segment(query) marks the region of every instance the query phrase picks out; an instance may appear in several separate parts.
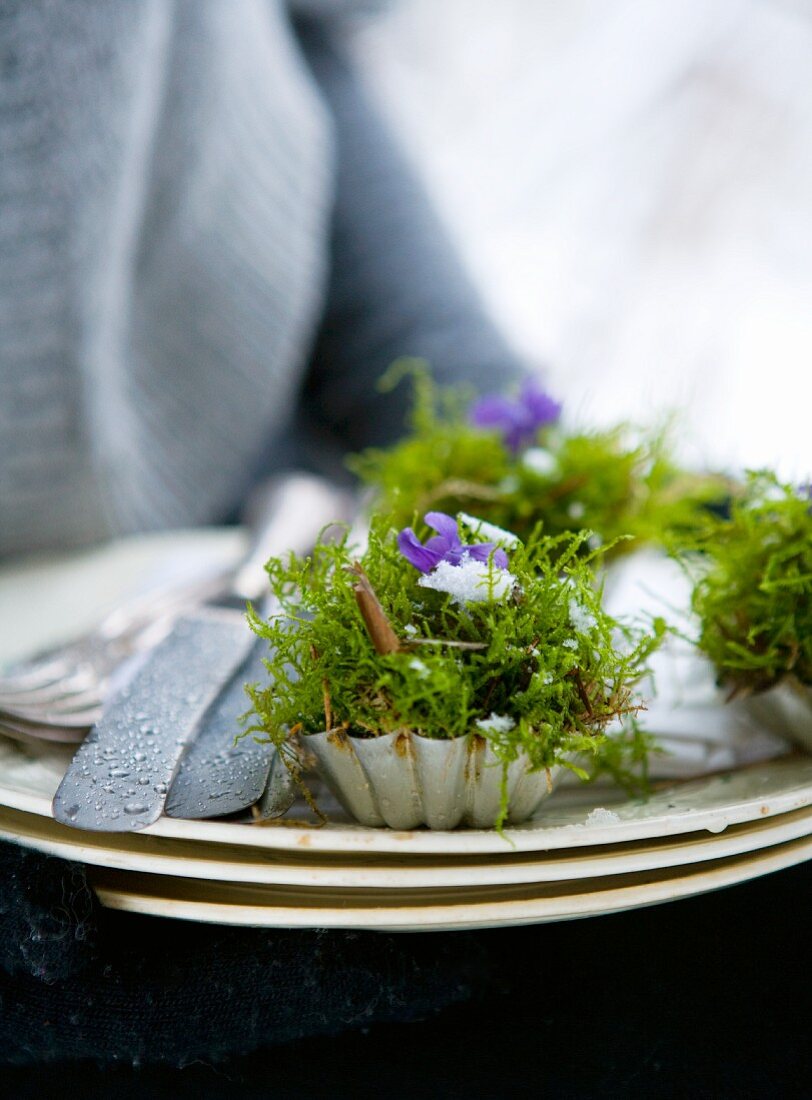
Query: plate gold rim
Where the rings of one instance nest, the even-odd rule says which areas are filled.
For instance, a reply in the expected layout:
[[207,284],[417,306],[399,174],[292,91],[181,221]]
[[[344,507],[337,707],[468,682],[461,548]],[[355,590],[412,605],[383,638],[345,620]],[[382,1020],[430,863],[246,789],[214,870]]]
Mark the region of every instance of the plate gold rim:
[[[499,900],[475,901],[458,890],[448,902],[439,895],[418,906],[395,903],[385,905],[375,896],[366,907],[343,904],[296,905],[294,893],[247,894],[244,887],[236,891],[234,884],[201,883],[197,880],[176,879],[125,872],[95,871],[90,878],[103,905],[109,908],[144,914],[210,923],[286,928],[336,928],[397,931],[459,930],[536,923],[610,914],[688,897],[726,887],[799,864],[812,857],[812,837],[806,837],[758,852],[714,861],[686,874],[680,867],[660,875],[612,876],[604,880],[584,880],[592,888],[559,893],[542,887],[518,897],[514,888],[510,897]],[[228,902],[216,897],[219,885],[243,900]]]
[[183,878],[207,878],[213,881],[312,888],[325,887],[349,890],[368,887],[393,890],[436,887],[455,889],[469,886],[572,881],[687,866],[762,850],[812,834],[812,807],[735,826],[721,834],[692,834],[548,853],[506,851],[497,856],[451,857],[418,857],[394,862],[388,857],[368,854],[360,857],[339,854],[269,853],[236,846],[218,846],[207,853],[204,843],[154,837],[143,834],[83,834],[38,816],[0,808],[0,837],[55,856],[100,867]]

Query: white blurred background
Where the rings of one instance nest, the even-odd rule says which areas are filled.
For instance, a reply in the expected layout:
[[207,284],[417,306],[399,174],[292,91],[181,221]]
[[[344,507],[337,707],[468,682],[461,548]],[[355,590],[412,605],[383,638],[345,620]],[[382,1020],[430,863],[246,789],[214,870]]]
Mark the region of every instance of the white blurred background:
[[357,55],[426,181],[487,300],[507,333],[531,362],[544,365],[551,390],[565,398],[570,418],[579,422],[648,421],[663,411],[683,410],[686,458],[723,466],[776,464],[785,477],[807,478],[812,465],[812,0],[400,0],[388,14],[363,29],[355,44]]

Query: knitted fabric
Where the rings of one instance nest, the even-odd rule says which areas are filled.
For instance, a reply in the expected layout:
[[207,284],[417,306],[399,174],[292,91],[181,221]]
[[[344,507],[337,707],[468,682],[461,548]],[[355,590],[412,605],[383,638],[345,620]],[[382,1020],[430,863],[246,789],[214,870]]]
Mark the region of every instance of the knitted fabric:
[[[402,419],[402,396],[377,401],[374,382],[391,358],[428,353],[442,378],[487,382],[512,356],[482,313],[402,157],[394,149],[358,81],[333,48],[348,4],[304,3],[303,8],[335,17],[310,20],[304,49],[280,0],[70,0],[9,0],[0,11],[0,555],[86,543],[120,533],[219,522],[230,515],[260,472],[301,458],[290,445],[304,436],[295,420],[303,411],[307,432],[339,435],[343,447],[389,437]],[[313,401],[300,405],[304,384]],[[320,328],[319,354],[311,355]]]

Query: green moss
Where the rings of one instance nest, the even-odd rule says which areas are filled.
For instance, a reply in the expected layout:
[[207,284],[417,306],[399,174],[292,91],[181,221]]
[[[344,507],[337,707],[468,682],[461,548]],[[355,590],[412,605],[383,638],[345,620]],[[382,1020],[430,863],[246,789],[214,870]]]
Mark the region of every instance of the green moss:
[[587,528],[595,533],[594,542],[610,543],[625,535],[628,540],[615,543],[611,554],[625,553],[641,542],[660,543],[678,533],[689,535],[703,524],[707,505],[726,499],[731,487],[720,478],[684,472],[672,456],[669,429],[641,432],[626,424],[599,431],[574,431],[555,426],[540,430],[535,451],[513,455],[496,432],[472,426],[467,419],[471,393],[436,388],[425,365],[409,361],[390,373],[383,384],[390,387],[408,373],[413,377],[414,395],[409,435],[390,449],[371,449],[349,461],[354,472],[374,490],[376,505],[402,525],[431,508],[452,513],[467,510],[526,538],[540,521],[546,534],[555,535]]
[[780,483],[772,473],[752,472],[743,493],[733,504],[729,520],[709,520],[693,546],[695,554],[686,562],[695,579],[692,602],[700,623],[699,646],[714,663],[721,680],[730,685],[735,693],[763,691],[790,677],[806,685],[812,685],[812,517],[809,499],[792,486]]
[[[320,542],[309,558],[271,559],[266,569],[281,612],[266,622],[252,609],[248,618],[254,631],[269,642],[269,684],[250,687],[254,721],[249,731],[286,749],[291,735],[341,727],[354,735],[374,736],[405,728],[432,738],[453,738],[477,731],[487,738],[504,766],[525,752],[534,770],[567,763],[566,757],[575,752],[620,774],[624,752],[636,764],[642,751],[639,737],[607,737],[607,726],[639,709],[633,688],[666,627],[658,620],[650,632],[617,622],[603,611],[593,568],[594,553],[584,551],[589,532],[552,537],[536,532],[508,553],[516,586],[501,600],[493,594],[502,572],[492,563],[486,566],[486,599],[456,604],[449,595],[419,585],[421,574],[400,555],[392,522],[376,518],[360,563],[400,644],[396,652],[380,653],[373,643],[356,597],[356,556],[345,535],[336,542]],[[512,728],[481,728],[493,715],[512,720]]]

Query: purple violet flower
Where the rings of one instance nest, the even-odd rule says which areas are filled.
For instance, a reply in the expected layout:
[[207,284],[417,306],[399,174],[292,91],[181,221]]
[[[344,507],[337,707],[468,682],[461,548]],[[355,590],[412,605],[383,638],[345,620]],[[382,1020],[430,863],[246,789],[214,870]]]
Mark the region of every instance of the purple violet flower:
[[470,410],[470,420],[475,426],[499,429],[506,445],[513,453],[518,452],[522,447],[535,441],[539,428],[554,422],[559,418],[562,406],[542,390],[534,380],[526,379],[516,400],[496,394],[486,395],[476,402]]
[[439,512],[430,512],[425,515],[425,522],[439,533],[422,544],[411,528],[406,528],[398,534],[398,548],[403,555],[416,569],[425,574],[431,572],[440,562],[445,561],[452,565],[460,565],[464,557],[487,563],[493,554],[493,564],[502,569],[508,568],[508,557],[504,550],[489,542],[472,545],[464,545],[459,537],[457,522],[452,516]]

